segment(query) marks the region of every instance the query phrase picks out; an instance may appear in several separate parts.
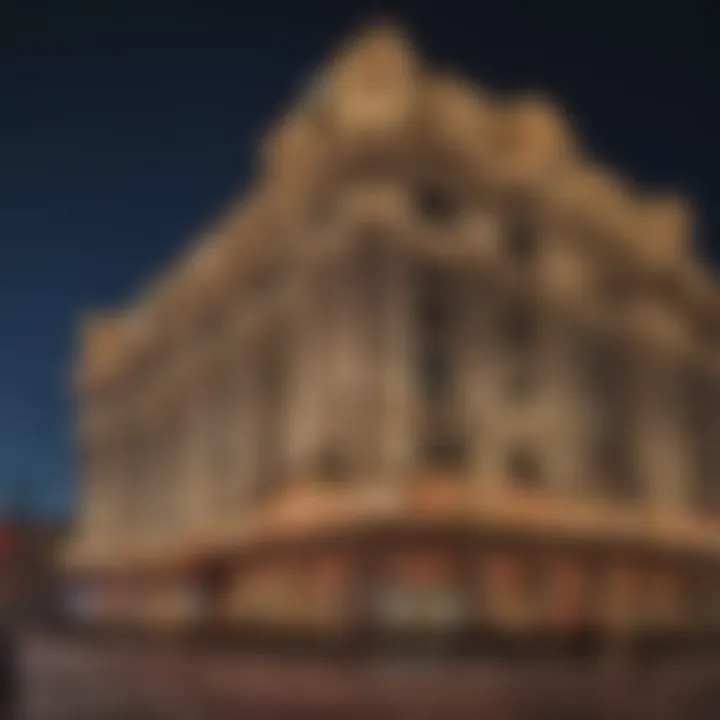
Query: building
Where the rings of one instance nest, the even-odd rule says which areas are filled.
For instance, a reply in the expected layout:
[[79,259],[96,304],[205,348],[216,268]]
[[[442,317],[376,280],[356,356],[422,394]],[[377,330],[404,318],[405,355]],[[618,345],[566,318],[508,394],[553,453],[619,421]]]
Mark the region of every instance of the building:
[[64,557],[65,572],[81,585],[85,618],[96,623],[176,628],[201,623],[226,629],[255,627],[388,632],[463,629],[510,633],[592,626],[605,633],[713,627],[720,619],[720,487],[718,477],[718,295],[712,275],[694,255],[692,211],[682,197],[643,192],[591,158],[560,109],[540,95],[500,96],[425,65],[401,31],[376,25],[343,46],[266,141],[254,185],[167,274],[123,312],[90,315],[83,322],[76,378],[84,471],[78,521]]

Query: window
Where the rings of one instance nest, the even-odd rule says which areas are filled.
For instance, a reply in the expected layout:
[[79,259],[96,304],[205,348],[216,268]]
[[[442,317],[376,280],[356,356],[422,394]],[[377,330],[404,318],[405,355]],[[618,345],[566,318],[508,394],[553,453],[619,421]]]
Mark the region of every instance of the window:
[[512,401],[521,402],[528,399],[535,392],[537,385],[536,351],[538,343],[538,327],[536,315],[530,308],[520,306],[512,308],[504,320],[502,331],[508,357],[507,385],[506,389],[508,396]]
[[257,367],[258,371],[257,386],[259,397],[259,404],[257,421],[258,455],[258,468],[257,487],[259,496],[266,497],[277,489],[282,480],[282,463],[280,443],[282,418],[283,418],[286,383],[286,369],[283,362],[283,328],[272,328],[266,337],[260,339],[261,351]]
[[424,451],[424,458],[427,464],[433,469],[451,471],[459,471],[464,467],[467,457],[467,448],[465,443],[457,436],[448,435],[444,437],[433,437],[425,444]]
[[318,470],[322,479],[332,483],[341,483],[345,481],[349,474],[349,468],[346,460],[338,449],[333,447],[326,447],[320,454],[318,458]]
[[598,488],[603,496],[619,499],[629,499],[639,496],[639,484],[635,470],[632,444],[633,432],[633,415],[628,396],[629,388],[622,357],[610,348],[594,347],[588,354],[588,368],[592,408],[592,466],[597,478]]
[[453,471],[461,469],[466,462],[467,449],[459,415],[455,374],[457,328],[454,323],[453,303],[456,297],[452,277],[430,270],[422,275],[419,282],[420,292],[417,308],[418,340],[418,381],[422,412],[422,427],[419,446],[420,460],[434,468]]
[[451,323],[450,288],[437,277],[430,275],[423,278],[418,313],[419,317],[420,379],[423,394],[430,403],[444,402],[451,392],[452,367],[451,350],[449,339],[449,332]]
[[521,217],[510,221],[506,238],[506,246],[508,254],[512,260],[520,264],[525,264],[530,262],[536,258],[537,252],[537,234],[534,226],[528,218]]
[[604,301],[611,305],[615,305],[625,303],[631,300],[633,285],[632,279],[627,271],[619,269],[611,269],[604,274],[601,283],[601,293]]
[[538,326],[534,312],[528,307],[514,307],[510,312],[506,319],[504,330],[507,344],[511,351],[521,353],[528,352],[533,349],[536,344],[538,337]]
[[542,471],[540,461],[534,452],[527,447],[523,446],[512,448],[508,455],[507,462],[508,474],[515,485],[520,488],[527,489],[537,488],[542,483]]
[[717,599],[714,592],[714,582],[711,574],[705,568],[694,568],[689,571],[684,580],[685,589],[684,596],[684,608],[686,619],[701,625],[713,622],[717,617],[716,603]]
[[425,396],[437,400],[443,398],[447,394],[450,384],[450,369],[447,355],[436,345],[425,348],[421,361],[421,381]]
[[373,603],[377,621],[382,628],[391,632],[397,631],[424,632],[451,631],[461,627],[466,621],[469,608],[469,600],[464,587],[458,582],[457,569],[451,558],[438,555],[411,552],[406,555],[392,559],[381,572],[376,584]]
[[507,388],[508,395],[511,400],[517,402],[522,402],[532,397],[537,387],[536,377],[529,363],[523,363],[517,367],[511,369],[508,379]]
[[426,186],[418,189],[415,196],[416,206],[419,213],[423,218],[433,223],[440,224],[448,223],[454,220],[458,214],[458,205],[449,193],[439,188],[430,186]]

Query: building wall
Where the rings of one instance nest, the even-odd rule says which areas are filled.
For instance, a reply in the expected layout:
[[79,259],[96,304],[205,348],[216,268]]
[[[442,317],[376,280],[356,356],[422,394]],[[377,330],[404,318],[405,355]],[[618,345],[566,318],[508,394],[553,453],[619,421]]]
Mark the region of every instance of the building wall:
[[[124,313],[87,321],[78,371],[84,485],[71,564],[104,570],[154,560],[161,564],[224,546],[227,554],[293,494],[329,491],[356,505],[369,488],[385,488],[390,498],[410,496],[419,483],[447,481],[485,498],[533,499],[547,516],[570,501],[609,512],[605,533],[630,511],[652,543],[671,536],[670,526],[683,519],[686,546],[695,547],[689,528],[695,513],[712,516],[702,523],[706,550],[717,533],[718,494],[712,491],[718,462],[714,432],[718,422],[717,291],[690,252],[692,229],[682,201],[635,195],[609,173],[586,160],[559,112],[540,100],[490,98],[456,80],[420,70],[404,42],[375,36],[339,58],[328,74],[327,92],[306,99],[278,130],[253,191],[156,289]],[[421,314],[432,292],[447,314],[433,331]],[[424,365],[447,364],[447,387],[430,388],[443,371]],[[359,79],[349,96],[346,78]]]

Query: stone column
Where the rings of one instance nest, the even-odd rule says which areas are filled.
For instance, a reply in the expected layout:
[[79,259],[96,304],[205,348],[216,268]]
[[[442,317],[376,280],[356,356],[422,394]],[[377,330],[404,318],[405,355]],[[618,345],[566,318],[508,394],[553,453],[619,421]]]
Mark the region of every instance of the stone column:
[[183,438],[181,445],[184,458],[183,482],[188,521],[191,528],[200,526],[206,521],[207,483],[207,439],[206,435],[207,421],[207,394],[204,382],[196,377],[189,380],[185,398]]
[[[466,401],[472,409],[474,441],[471,458],[473,474],[485,492],[493,493],[502,490],[507,483],[509,450],[520,441],[534,443],[536,439],[532,418],[537,396],[533,388],[526,397],[517,398],[512,388],[518,368],[519,351],[509,339],[509,326],[511,319],[511,306],[506,296],[493,288],[478,293],[473,301],[472,322],[475,326],[468,361],[469,369]],[[536,384],[538,379],[530,372],[529,383]]]
[[155,472],[157,487],[157,510],[163,536],[171,536],[177,534],[180,519],[179,494],[179,470],[181,466],[179,460],[179,421],[175,401],[167,402],[161,410],[157,419],[158,426],[156,430],[157,455]]
[[160,481],[159,473],[160,440],[157,413],[154,408],[152,413],[144,413],[142,428],[143,447],[142,458],[142,471],[138,481],[138,486],[142,494],[142,500],[139,506],[139,511],[142,515],[142,529],[144,534],[151,537],[158,535],[160,531],[161,520],[158,516],[158,496],[160,489],[159,485]]
[[261,328],[257,341],[256,376],[258,438],[257,469],[258,473],[256,489],[262,497],[271,496],[280,490],[284,482],[286,456],[285,452],[286,398],[285,388],[287,380],[286,371],[286,332],[284,326],[275,322],[273,317],[273,324]]
[[100,442],[95,443],[94,451],[97,457],[94,464],[92,481],[94,489],[96,508],[96,528],[98,540],[104,543],[110,540],[112,533],[111,523],[112,519],[112,462],[110,437],[106,431]]
[[588,473],[587,456],[589,437],[589,427],[595,411],[590,402],[583,379],[583,356],[581,351],[582,341],[578,329],[569,324],[547,318],[545,323],[537,381],[541,405],[543,444],[542,452],[550,491],[557,496],[570,497],[581,493],[582,483]]
[[590,419],[588,430],[588,448],[587,489],[597,496],[616,501],[633,502],[641,491],[636,449],[638,433],[638,404],[636,396],[637,385],[636,376],[638,369],[636,356],[616,337],[604,334],[594,337],[586,336],[587,344],[583,348],[583,370],[586,375],[588,399],[587,412]]
[[104,516],[107,508],[105,481],[108,468],[108,439],[106,409],[102,403],[103,396],[91,391],[85,398],[86,421],[78,449],[81,480],[80,493],[80,514],[83,531],[91,544],[100,539],[104,529]]
[[688,473],[686,484],[686,492],[695,510],[716,514],[720,509],[720,491],[715,480],[720,470],[720,407],[720,379],[703,369],[695,368],[687,368],[685,380],[686,385],[687,419],[684,436],[687,443],[692,449],[692,472]]
[[207,372],[207,398],[205,427],[204,431],[207,450],[206,509],[210,521],[224,510],[227,498],[226,490],[232,470],[229,454],[232,439],[229,424],[232,416],[231,405],[235,388],[228,357],[213,357]]
[[118,417],[114,428],[115,454],[114,470],[115,476],[115,529],[118,536],[126,532],[128,525],[127,498],[130,479],[128,453],[127,432],[124,417]]
[[349,469],[355,470],[363,462],[361,441],[363,434],[361,404],[364,400],[365,380],[368,369],[365,363],[365,352],[361,320],[361,280],[357,265],[357,258],[349,256],[339,265],[327,270],[332,273],[332,303],[328,310],[327,332],[325,341],[327,382],[326,389],[326,407],[328,427],[328,442],[333,452],[337,452]]
[[178,455],[179,447],[179,419],[177,415],[177,408],[173,397],[163,409],[163,428],[161,453],[162,459],[160,469],[162,494],[161,501],[166,533],[171,536],[176,535],[179,529],[180,516],[178,503],[179,491],[178,481],[180,464]]
[[412,465],[417,440],[415,366],[416,360],[415,345],[414,288],[411,263],[406,259],[396,254],[388,257],[382,269],[381,341],[378,367],[379,375],[378,381],[381,389],[380,402],[377,408],[377,425],[380,429],[379,438],[379,464],[383,475],[399,478]]
[[258,430],[259,392],[257,380],[257,365],[258,361],[256,349],[252,344],[252,338],[242,338],[235,349],[236,359],[233,364],[231,417],[229,421],[234,449],[230,462],[232,469],[228,500],[234,508],[239,509],[249,503],[256,488],[258,476]]
[[323,402],[323,387],[326,375],[324,356],[326,339],[323,334],[326,308],[323,304],[331,301],[321,284],[323,280],[315,276],[310,268],[302,268],[303,276],[299,283],[289,322],[289,338],[291,346],[289,351],[287,419],[285,445],[285,467],[291,476],[301,481],[315,472],[323,441],[323,424],[328,422],[327,409]]
[[499,345],[493,335],[493,322],[497,307],[486,288],[469,281],[460,293],[457,308],[459,354],[456,368],[457,398],[461,420],[465,428],[468,445],[468,472],[474,481],[488,486],[499,480],[501,473],[498,449],[498,416],[501,411],[500,378],[503,362]]
[[122,442],[122,426],[115,421],[111,434],[111,445],[112,451],[109,470],[110,500],[111,504],[108,523],[113,544],[117,546],[122,544],[126,528],[126,521],[123,504],[128,480],[126,471],[127,463],[124,455],[126,449]]
[[198,393],[196,426],[197,438],[196,455],[197,471],[197,492],[204,524],[211,528],[214,524],[217,507],[217,488],[220,480],[216,461],[219,409],[222,379],[218,374],[218,368],[213,355],[212,359],[206,357],[200,369],[196,391]]
[[135,443],[136,448],[134,452],[135,458],[133,473],[133,511],[136,517],[135,521],[138,534],[146,536],[152,528],[151,515],[153,508],[153,496],[155,489],[153,483],[152,462],[154,450],[153,445],[153,434],[150,429],[148,419],[145,414],[138,407],[137,425]]
[[678,369],[669,359],[652,358],[648,356],[641,363],[643,370],[637,373],[636,399],[638,412],[637,421],[637,458],[643,489],[653,506],[665,510],[678,510],[687,505],[688,497],[686,479],[691,466],[682,415],[683,411],[681,379]]

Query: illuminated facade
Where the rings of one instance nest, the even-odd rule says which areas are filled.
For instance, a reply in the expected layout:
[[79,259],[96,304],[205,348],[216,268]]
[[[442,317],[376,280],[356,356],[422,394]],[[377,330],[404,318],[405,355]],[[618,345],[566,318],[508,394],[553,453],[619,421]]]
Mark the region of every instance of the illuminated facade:
[[448,628],[671,627],[720,623],[720,446],[718,295],[711,275],[694,256],[691,212],[681,198],[644,195],[588,157],[559,110],[539,96],[499,97],[425,66],[400,32],[376,26],[345,47],[267,141],[252,190],[167,275],[123,313],[90,316],[83,324],[77,375],[83,479],[76,530],[65,557],[65,568],[89,593],[84,609],[93,621],[179,626],[199,622],[223,627]]

